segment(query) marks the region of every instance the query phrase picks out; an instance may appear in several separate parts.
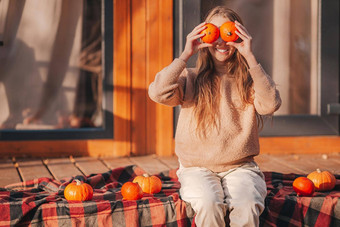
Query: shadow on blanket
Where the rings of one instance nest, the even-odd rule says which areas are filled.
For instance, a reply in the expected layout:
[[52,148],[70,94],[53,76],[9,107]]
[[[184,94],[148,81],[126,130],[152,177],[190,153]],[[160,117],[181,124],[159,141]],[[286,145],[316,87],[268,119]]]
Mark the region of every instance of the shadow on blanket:
[[[48,178],[40,178],[18,184],[9,185],[4,188],[0,189],[0,226],[24,226],[28,225],[37,226],[131,226],[194,226],[194,213],[189,204],[181,200],[178,192],[180,185],[176,176],[176,170],[172,170],[158,174],[163,183],[162,191],[154,195],[146,194],[141,201],[128,201],[122,200],[120,189],[123,183],[130,181],[136,176],[145,173],[142,169],[136,166],[118,168],[101,174],[94,174],[86,177],[82,176],[74,177],[89,184],[94,188],[94,195],[92,201],[78,202],[67,202],[63,195],[63,190],[68,183],[72,182],[74,178],[58,181]],[[340,226],[340,186],[339,181],[340,176],[336,176],[338,180],[336,188],[332,192],[316,193],[311,197],[297,197],[291,186],[294,179],[301,175],[265,172],[266,181],[268,190],[266,201],[266,208],[260,218],[262,226]]]

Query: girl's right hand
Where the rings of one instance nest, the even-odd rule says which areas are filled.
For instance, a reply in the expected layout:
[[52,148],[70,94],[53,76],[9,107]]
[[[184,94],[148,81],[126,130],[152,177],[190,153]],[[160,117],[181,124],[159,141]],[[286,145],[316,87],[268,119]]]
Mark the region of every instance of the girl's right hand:
[[179,58],[187,62],[189,58],[193,55],[198,52],[198,50],[202,48],[214,46],[211,44],[207,43],[203,43],[198,40],[203,37],[206,34],[200,34],[205,28],[206,30],[206,22],[203,22],[194,28],[192,32],[188,34],[186,38],[186,42],[184,50]]

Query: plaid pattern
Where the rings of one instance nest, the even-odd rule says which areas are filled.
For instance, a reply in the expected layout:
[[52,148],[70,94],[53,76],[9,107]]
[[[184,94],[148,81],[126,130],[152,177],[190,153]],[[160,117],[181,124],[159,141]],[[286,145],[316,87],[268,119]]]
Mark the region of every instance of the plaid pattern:
[[306,175],[287,174],[283,174],[272,172],[264,172],[266,180],[268,193],[265,201],[266,207],[260,218],[260,226],[287,226],[291,227],[295,226],[326,227],[330,226],[335,227],[340,227],[340,175],[336,175],[337,181],[336,187],[332,191],[324,192],[314,192],[313,197],[298,197],[293,189],[292,184],[295,179],[300,176],[304,176]]
[[63,195],[63,190],[74,178],[58,181],[47,178],[41,178],[17,184],[10,185],[3,189],[0,189],[0,226],[51,226],[55,227],[60,226],[100,226],[111,227],[126,226],[130,227],[137,226],[191,226],[194,212],[184,201],[179,198],[178,190],[180,185],[176,178],[175,170],[159,174],[163,184],[162,191],[156,195],[145,194],[142,200],[134,201],[130,201],[122,200],[120,189],[123,183],[130,181],[136,176],[145,173],[142,169],[136,166],[128,166],[124,168],[119,168],[100,174],[91,175],[87,177],[80,176],[76,176],[76,178],[91,185],[94,189],[94,195],[92,201],[76,202],[67,202]]
[[[126,166],[128,167],[115,169],[101,174],[95,174],[85,177],[76,175],[76,178],[92,185],[94,189],[94,195],[92,201],[78,202],[67,202],[62,194],[66,185],[71,182],[74,178],[70,178],[58,181],[47,178],[41,178],[17,184],[10,185],[0,190],[0,226],[92,226],[126,226],[130,227],[137,226],[195,226],[194,219],[194,213],[189,204],[181,200],[178,193],[180,185],[177,180],[176,169],[158,174],[163,183],[162,191],[154,195],[146,194],[141,200],[135,201],[122,200],[120,189],[123,183],[130,181],[136,176],[145,173],[142,169],[136,166]],[[292,187],[293,180],[302,175],[288,174],[283,174],[272,172],[265,172],[268,193],[266,200],[266,207],[260,218],[260,226],[335,226],[340,226],[340,175],[335,176],[338,181],[335,189],[330,192],[315,192],[313,197],[297,197]]]

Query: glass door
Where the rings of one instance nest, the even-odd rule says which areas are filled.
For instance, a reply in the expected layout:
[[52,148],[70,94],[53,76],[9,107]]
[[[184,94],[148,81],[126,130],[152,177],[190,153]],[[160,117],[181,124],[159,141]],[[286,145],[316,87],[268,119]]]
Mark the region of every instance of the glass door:
[[[218,5],[225,5],[234,10],[241,16],[246,27],[253,37],[253,50],[258,60],[267,72],[275,80],[282,99],[282,105],[273,117],[265,117],[265,127],[261,132],[261,136],[295,136],[318,135],[339,135],[339,129],[339,19],[339,1],[305,0],[243,0],[189,1],[177,0],[175,5],[177,14],[175,20],[175,32],[177,43],[175,43],[175,56],[179,56],[182,50],[186,35],[198,24],[202,21],[207,12],[212,8]],[[192,68],[195,64],[195,58],[188,64]],[[180,109],[175,109],[177,115]]]
[[112,98],[113,20],[113,3],[109,1],[97,0],[53,0],[49,1],[39,0],[28,0],[24,1],[10,0],[0,0],[0,140],[29,140],[64,139],[112,138],[113,132]]

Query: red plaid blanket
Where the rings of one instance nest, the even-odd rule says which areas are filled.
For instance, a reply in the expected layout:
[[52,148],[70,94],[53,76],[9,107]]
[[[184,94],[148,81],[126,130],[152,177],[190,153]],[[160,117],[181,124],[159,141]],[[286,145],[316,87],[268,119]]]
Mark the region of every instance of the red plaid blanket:
[[337,185],[332,191],[326,192],[314,192],[313,197],[298,197],[294,191],[292,186],[293,180],[302,175],[290,174],[283,174],[272,172],[264,172],[266,180],[268,193],[265,201],[266,207],[260,218],[261,226],[302,226],[325,227],[331,226],[334,227],[340,227],[340,175],[336,175],[337,181]]
[[[92,185],[94,189],[94,195],[92,201],[78,202],[67,202],[63,195],[63,190],[74,178],[58,181],[47,178],[41,178],[13,185],[0,189],[0,226],[93,226],[194,226],[194,213],[189,204],[180,199],[178,192],[180,186],[174,170],[158,174],[163,183],[162,191],[157,194],[144,196],[142,200],[134,201],[122,200],[120,189],[123,183],[130,181],[137,175],[145,172],[137,166],[127,166],[129,167],[115,169],[105,173],[92,175],[85,177],[76,175],[76,178]],[[265,210],[260,218],[261,226],[340,226],[340,202],[338,203],[340,195],[340,183],[332,192],[317,192],[311,197],[297,197],[291,185],[294,179],[300,175],[265,172],[268,191]],[[336,176],[339,182],[340,176]]]
[[184,201],[179,198],[178,190],[180,186],[179,182],[175,179],[175,170],[159,174],[163,184],[162,191],[156,195],[146,194],[141,200],[135,201],[130,201],[122,200],[120,189],[123,183],[130,181],[136,176],[145,172],[137,166],[128,166],[128,167],[115,169],[102,174],[91,175],[87,177],[80,176],[76,176],[76,178],[91,185],[94,189],[94,195],[91,201],[77,202],[67,202],[63,195],[63,190],[73,179],[58,181],[47,178],[41,178],[13,185],[9,185],[4,189],[0,189],[0,226],[25,226],[29,225],[36,226],[103,226],[107,227],[114,226],[126,226],[130,227],[137,226],[190,226],[194,215],[193,210]]

